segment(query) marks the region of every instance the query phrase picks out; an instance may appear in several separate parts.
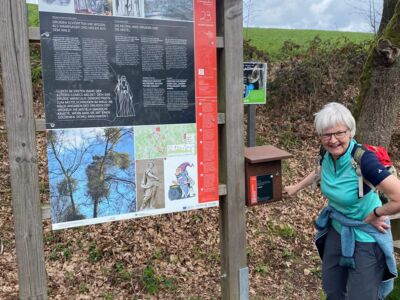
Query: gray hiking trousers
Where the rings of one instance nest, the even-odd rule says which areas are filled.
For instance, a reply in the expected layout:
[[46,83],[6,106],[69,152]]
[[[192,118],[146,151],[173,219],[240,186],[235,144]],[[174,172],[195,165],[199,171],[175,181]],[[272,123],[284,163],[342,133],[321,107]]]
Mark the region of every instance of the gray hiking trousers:
[[378,289],[383,277],[385,266],[385,258],[383,252],[377,243],[372,243],[356,242],[354,256],[356,267],[355,269],[340,266],[339,263],[341,256],[341,244],[340,235],[330,226],[325,243],[322,267],[322,280],[323,288],[327,296],[327,300],[378,300]]

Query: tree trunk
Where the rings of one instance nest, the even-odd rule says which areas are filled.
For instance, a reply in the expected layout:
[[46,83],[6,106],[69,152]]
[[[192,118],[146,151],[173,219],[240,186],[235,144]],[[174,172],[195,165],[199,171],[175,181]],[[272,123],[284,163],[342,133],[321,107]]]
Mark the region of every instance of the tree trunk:
[[98,206],[99,199],[93,199],[94,203],[92,204],[94,204],[93,209],[93,218],[97,218],[97,214]]
[[77,213],[75,204],[74,199],[74,189],[71,182],[71,177],[68,176],[67,178],[68,182],[68,188],[69,194],[73,216],[76,217]]
[[378,32],[378,35],[381,35],[383,32],[386,26],[387,25],[394,14],[397,2],[399,1],[397,0],[384,0],[383,5],[382,17],[381,20]]
[[357,138],[358,142],[388,147],[389,145],[394,125],[399,112],[400,102],[400,63],[399,59],[400,51],[400,0],[397,5],[393,16],[384,31],[371,48],[370,52],[361,77],[361,90],[355,106],[354,114],[357,120],[358,131]]

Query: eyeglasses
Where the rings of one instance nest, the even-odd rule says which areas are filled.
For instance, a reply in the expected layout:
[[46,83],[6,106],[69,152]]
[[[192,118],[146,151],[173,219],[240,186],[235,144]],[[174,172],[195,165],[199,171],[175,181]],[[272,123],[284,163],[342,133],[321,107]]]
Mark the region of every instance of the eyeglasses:
[[325,141],[329,141],[333,135],[337,139],[341,139],[345,137],[348,130],[344,130],[346,131],[339,131],[331,133],[324,133],[320,135],[321,140]]

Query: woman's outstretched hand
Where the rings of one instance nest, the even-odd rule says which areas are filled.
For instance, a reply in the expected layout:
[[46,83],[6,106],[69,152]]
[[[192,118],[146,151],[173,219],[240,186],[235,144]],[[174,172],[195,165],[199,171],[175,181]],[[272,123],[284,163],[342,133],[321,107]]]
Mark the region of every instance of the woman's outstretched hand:
[[298,192],[298,188],[294,185],[289,185],[291,186],[287,186],[283,188],[283,196],[285,197],[289,197],[294,195]]

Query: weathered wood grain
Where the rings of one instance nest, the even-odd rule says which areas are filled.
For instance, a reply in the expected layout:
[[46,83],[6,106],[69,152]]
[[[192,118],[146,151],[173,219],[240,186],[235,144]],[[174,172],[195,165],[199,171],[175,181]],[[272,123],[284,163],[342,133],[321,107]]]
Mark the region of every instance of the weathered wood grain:
[[43,233],[40,206],[38,173],[33,106],[28,36],[26,4],[24,0],[0,0],[0,55],[1,59],[5,112],[10,165],[13,211],[15,226],[16,245],[19,285],[19,298],[32,300],[47,299],[47,290],[43,243]]
[[39,27],[29,27],[28,36],[29,34],[29,40],[32,42],[40,42],[40,31]]
[[244,160],[243,109],[242,93],[243,79],[243,47],[242,24],[242,0],[222,0],[217,2],[217,35],[224,38],[224,47],[218,52],[218,88],[219,112],[225,113],[225,125],[220,127],[220,138],[219,142],[220,156],[220,182],[225,183],[227,188],[227,195],[220,198],[221,247],[222,299],[247,299],[243,294],[243,290],[249,287],[240,286],[239,270],[246,268],[246,239],[245,216]]

